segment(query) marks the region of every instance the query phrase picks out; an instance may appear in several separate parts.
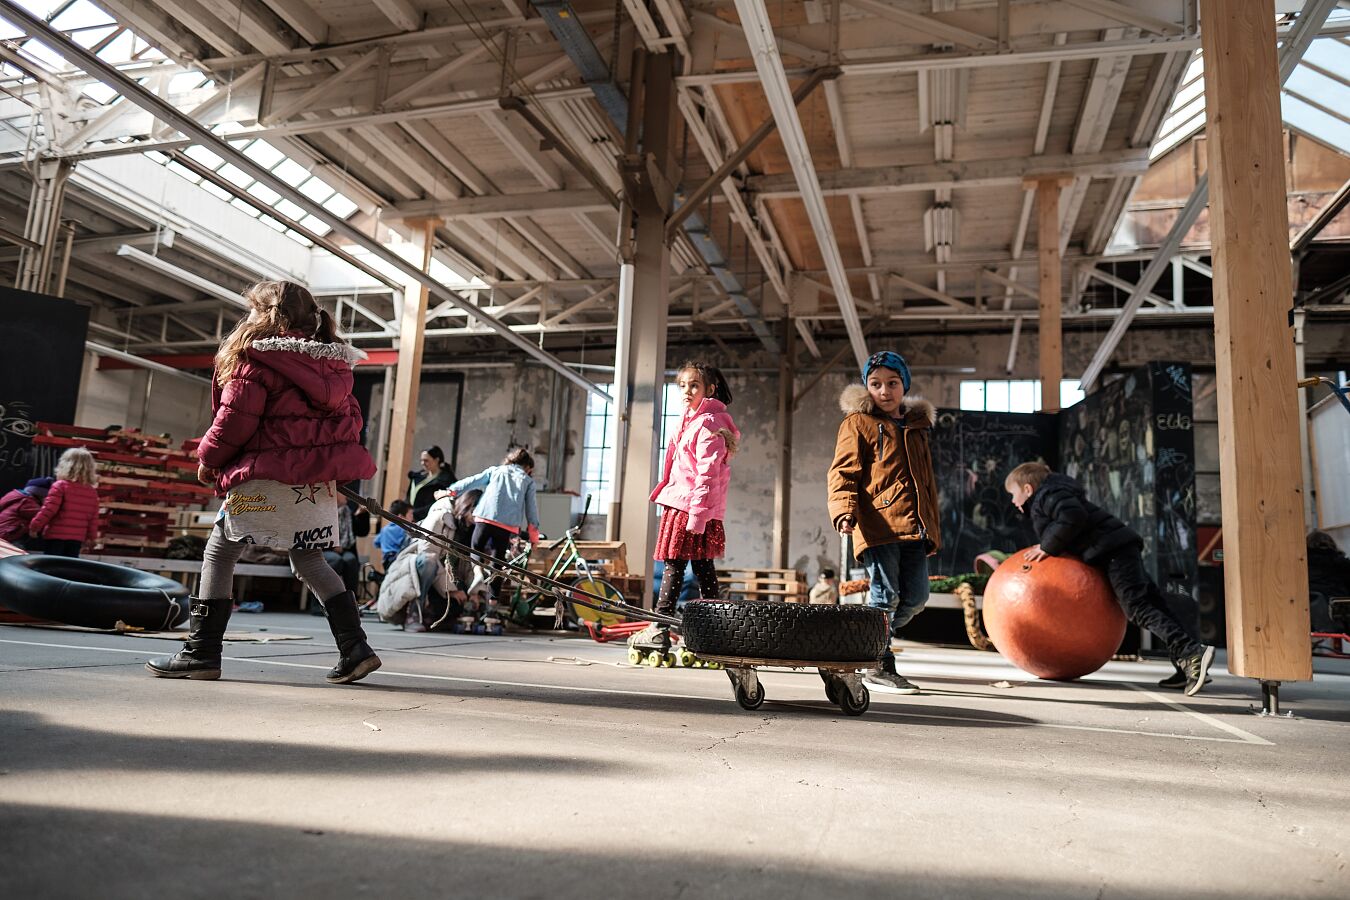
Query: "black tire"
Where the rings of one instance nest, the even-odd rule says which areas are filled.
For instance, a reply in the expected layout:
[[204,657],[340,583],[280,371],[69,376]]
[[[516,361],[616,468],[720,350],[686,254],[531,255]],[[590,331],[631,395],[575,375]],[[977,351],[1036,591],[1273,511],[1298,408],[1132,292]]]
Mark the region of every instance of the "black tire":
[[91,560],[43,555],[25,555],[0,559],[0,606],[36,618],[96,629],[113,629],[119,620],[129,625],[150,630],[167,630],[189,617],[188,589],[179,583],[153,573]]
[[855,702],[852,693],[845,687],[841,685],[838,694],[838,704],[844,713],[851,716],[860,716],[865,713],[870,706],[870,694],[866,687],[862,687],[862,696],[861,701]]
[[747,694],[743,688],[738,685],[735,689],[735,696],[736,700],[741,707],[749,711],[753,711],[759,709],[764,703],[766,696],[765,691],[762,684],[758,684],[756,694]]
[[685,607],[680,629],[687,648],[699,655],[832,662],[874,662],[880,658],[888,642],[884,613],[872,607],[795,604],[766,601],[732,602],[710,601],[690,601]]

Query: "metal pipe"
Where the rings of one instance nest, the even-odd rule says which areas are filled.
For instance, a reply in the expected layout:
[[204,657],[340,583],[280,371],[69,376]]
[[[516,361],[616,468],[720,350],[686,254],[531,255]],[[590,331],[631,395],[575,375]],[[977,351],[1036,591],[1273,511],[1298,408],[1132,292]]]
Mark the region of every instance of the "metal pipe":
[[90,341],[86,341],[85,346],[88,351],[100,356],[115,358],[141,368],[160,373],[169,375],[209,387],[211,384],[210,380],[166,365]]
[[[540,360],[582,388],[609,400],[609,395],[564,365],[560,360],[514,332],[502,322],[486,314],[373,238],[312,200],[202,125],[66,36],[26,10],[7,2],[0,9],[0,15],[32,36],[39,38],[68,61],[119,92],[130,101],[214,152],[323,222],[338,235],[370,251],[403,275],[422,284],[439,299],[462,309],[515,347]],[[337,242],[326,237],[319,245],[331,251],[338,248]],[[404,113],[390,114],[390,121],[400,120]],[[488,101],[484,108],[496,108],[496,100]]]

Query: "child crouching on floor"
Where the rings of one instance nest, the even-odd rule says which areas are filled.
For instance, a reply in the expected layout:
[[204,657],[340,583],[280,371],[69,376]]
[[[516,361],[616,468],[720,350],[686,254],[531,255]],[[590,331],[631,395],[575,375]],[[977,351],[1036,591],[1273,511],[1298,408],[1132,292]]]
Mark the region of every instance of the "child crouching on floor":
[[1119,519],[1087,500],[1084,489],[1071,477],[1051,471],[1045,463],[1031,462],[1018,465],[1006,478],[1005,487],[1019,511],[1029,516],[1040,543],[1025,553],[1025,560],[1036,562],[1050,556],[1073,555],[1105,573],[1129,621],[1152,632],[1166,643],[1173,661],[1183,676],[1187,697],[1202,689],[1216,650],[1195,640],[1167,608],[1162,592],[1145,570],[1142,560],[1143,539]]

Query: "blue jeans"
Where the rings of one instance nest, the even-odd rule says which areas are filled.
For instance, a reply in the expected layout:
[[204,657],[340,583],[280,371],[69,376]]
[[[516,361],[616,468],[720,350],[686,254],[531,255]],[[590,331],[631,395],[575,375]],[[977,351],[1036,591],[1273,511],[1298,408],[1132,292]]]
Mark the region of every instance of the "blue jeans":
[[924,608],[929,595],[927,543],[923,541],[909,541],[871,547],[861,553],[860,560],[866,568],[871,585],[868,606],[880,609],[887,614],[888,628],[888,644],[884,659],[893,662],[894,656],[889,647],[889,637],[893,628],[905,625]]

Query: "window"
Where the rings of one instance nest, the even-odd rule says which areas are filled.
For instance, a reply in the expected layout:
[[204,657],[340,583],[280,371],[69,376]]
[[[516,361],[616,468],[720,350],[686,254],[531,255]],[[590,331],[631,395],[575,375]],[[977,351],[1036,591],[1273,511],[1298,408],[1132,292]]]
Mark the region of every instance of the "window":
[[[1041,386],[1038,380],[967,380],[960,383],[960,409],[968,411],[1008,412],[1028,413],[1038,411],[1041,405]],[[1060,407],[1066,408],[1082,400],[1085,396],[1077,380],[1062,380],[1060,387]]]
[[[603,511],[612,500],[612,425],[613,405],[590,393],[585,419],[583,443],[581,491],[583,498],[588,494],[593,495],[592,509]],[[675,384],[666,384],[664,388],[660,438],[660,453],[662,457],[670,440],[675,437],[684,413],[684,404]],[[599,384],[604,391],[612,393],[612,384]]]
[[[588,495],[593,495],[592,509],[601,512],[606,512],[612,499],[612,425],[613,405],[593,393],[589,393],[584,425],[581,484],[580,489],[583,499]],[[612,393],[612,385],[601,383],[600,388]]]

